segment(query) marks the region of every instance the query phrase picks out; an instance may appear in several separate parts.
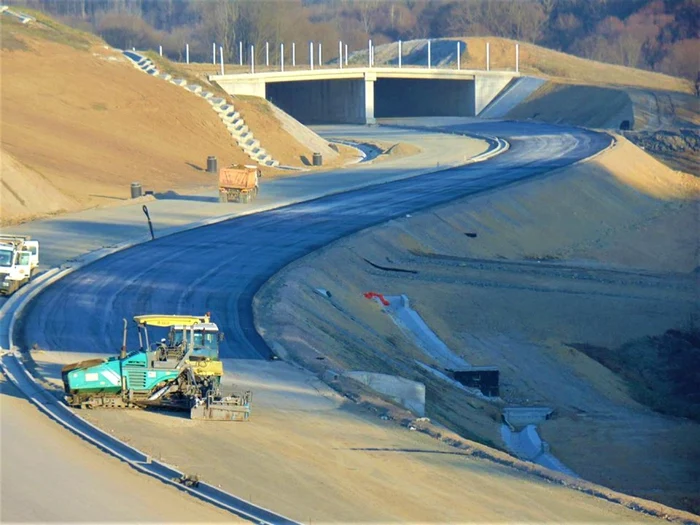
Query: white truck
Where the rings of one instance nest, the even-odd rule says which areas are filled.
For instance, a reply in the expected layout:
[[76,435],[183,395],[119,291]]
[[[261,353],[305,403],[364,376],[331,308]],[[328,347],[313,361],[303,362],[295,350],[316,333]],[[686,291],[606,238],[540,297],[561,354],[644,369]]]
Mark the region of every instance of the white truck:
[[20,236],[0,235],[0,295],[10,295],[22,286],[28,282],[37,270],[39,263],[39,242],[31,239],[29,236]]

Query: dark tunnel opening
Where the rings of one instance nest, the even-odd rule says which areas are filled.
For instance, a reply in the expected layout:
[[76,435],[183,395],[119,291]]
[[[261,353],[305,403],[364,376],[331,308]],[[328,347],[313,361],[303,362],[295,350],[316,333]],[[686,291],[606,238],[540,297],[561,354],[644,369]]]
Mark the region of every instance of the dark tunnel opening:
[[474,116],[474,82],[469,80],[419,79],[406,79],[378,78],[375,84],[374,91],[375,97],[374,112],[376,118],[399,117],[449,116]]

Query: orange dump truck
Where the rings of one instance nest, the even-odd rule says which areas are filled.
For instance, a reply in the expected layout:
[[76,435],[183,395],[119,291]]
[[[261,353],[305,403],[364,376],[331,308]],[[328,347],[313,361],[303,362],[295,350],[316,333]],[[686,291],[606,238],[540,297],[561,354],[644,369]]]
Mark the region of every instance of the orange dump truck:
[[219,202],[230,202],[234,201],[247,203],[257,196],[258,192],[258,181],[261,175],[259,168],[253,165],[234,165],[227,168],[222,168],[219,172]]

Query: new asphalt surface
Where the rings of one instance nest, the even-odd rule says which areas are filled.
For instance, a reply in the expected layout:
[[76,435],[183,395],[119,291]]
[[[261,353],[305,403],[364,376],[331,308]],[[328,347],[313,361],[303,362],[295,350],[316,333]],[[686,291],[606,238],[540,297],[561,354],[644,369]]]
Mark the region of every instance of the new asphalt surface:
[[[212,313],[214,321],[224,328],[226,339],[222,347],[222,358],[269,359],[272,353],[254,328],[251,303],[256,292],[265,281],[289,263],[337,239],[396,217],[535,176],[568,165],[592,155],[608,146],[612,139],[607,135],[580,129],[532,123],[500,122],[475,122],[451,127],[452,132],[470,132],[501,136],[511,143],[509,151],[489,161],[375,185],[234,219],[161,238],[120,252],[78,270],[47,289],[29,304],[17,330],[19,344],[26,347],[35,343],[47,350],[115,353],[120,346],[122,319],[145,313]],[[137,348],[136,335],[132,329],[128,340],[130,348]]]

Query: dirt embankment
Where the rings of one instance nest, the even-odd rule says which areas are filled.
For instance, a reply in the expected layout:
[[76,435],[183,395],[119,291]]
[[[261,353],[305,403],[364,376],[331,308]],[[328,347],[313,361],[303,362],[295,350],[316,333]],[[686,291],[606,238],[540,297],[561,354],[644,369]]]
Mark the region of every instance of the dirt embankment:
[[670,167],[699,175],[700,169],[697,129],[700,124],[700,100],[690,94],[673,91],[645,90],[635,88],[569,84],[551,81],[546,83],[526,100],[508,113],[507,118],[522,120],[532,119],[557,124],[575,125],[592,128],[621,130],[627,138],[651,153]]
[[82,208],[106,204],[128,198],[130,184],[135,181],[154,191],[212,185],[212,177],[203,171],[208,155],[215,155],[223,162],[243,162],[247,158],[228,135],[226,129],[206,102],[178,87],[150,77],[135,69],[116,51],[91,41],[82,48],[44,38],[42,31],[51,33],[55,29],[17,28],[3,20],[3,36],[8,33],[25,45],[23,49],[2,49],[3,94],[2,149],[17,159],[17,169],[3,171],[3,186],[11,186],[21,207],[3,208],[2,221],[24,220],[58,210],[43,199],[44,190],[27,192],[21,181],[32,172],[38,174],[76,206]]
[[[696,269],[700,266],[700,241],[697,226],[700,215],[700,181],[689,175],[672,171],[621,137],[616,147],[592,160],[544,177],[405,218],[342,240],[293,264],[272,279],[256,297],[256,318],[266,340],[279,342],[292,358],[320,374],[327,370],[362,370],[400,375],[426,383],[428,416],[467,437],[502,448],[498,429],[501,405],[472,397],[424,372],[414,361],[432,364],[376,304],[361,295],[369,290],[392,295],[407,294],[414,308],[450,348],[474,365],[496,365],[501,370],[501,396],[506,404],[553,406],[556,415],[541,428],[555,455],[582,477],[615,489],[695,512],[699,511],[700,424],[658,414],[634,400],[624,379],[575,348],[580,343],[613,349],[640,337],[657,336],[672,328],[682,330],[699,318]],[[314,292],[318,287],[331,291],[331,299]],[[366,262],[389,268],[383,271]]]
[[[131,182],[140,182],[144,189],[160,193],[172,190],[184,192],[216,187],[216,178],[204,171],[208,155],[217,156],[220,165],[235,163],[250,163],[250,159],[234,141],[221,121],[206,101],[177,86],[138,71],[117,51],[110,48],[97,38],[71,29],[39,15],[39,21],[25,26],[2,16],[2,146],[3,158],[0,224],[7,225],[62,212],[109,204],[129,199]],[[298,134],[284,126],[265,103],[237,100],[237,105],[254,134],[269,151],[284,164],[303,166],[302,155],[310,156],[320,146],[303,144],[295,138]],[[340,154],[325,146],[326,167],[347,162],[355,153],[345,147]]]

